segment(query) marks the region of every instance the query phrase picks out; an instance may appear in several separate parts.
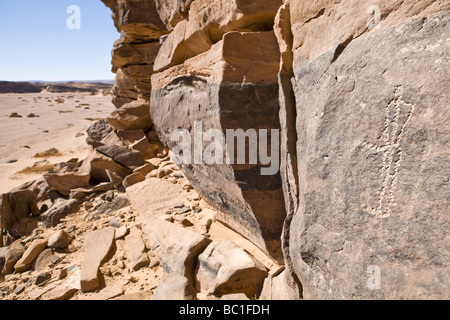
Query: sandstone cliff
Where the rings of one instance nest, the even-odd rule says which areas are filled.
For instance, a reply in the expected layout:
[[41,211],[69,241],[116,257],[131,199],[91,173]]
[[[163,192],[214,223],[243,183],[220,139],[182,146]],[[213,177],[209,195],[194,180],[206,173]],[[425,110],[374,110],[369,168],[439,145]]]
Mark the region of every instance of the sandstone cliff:
[[[124,294],[123,287],[112,286],[115,277],[124,277],[125,264],[130,272],[149,272],[160,284],[144,292],[127,298],[182,299],[448,299],[450,259],[448,231],[450,152],[449,96],[450,2],[442,0],[362,1],[239,0],[101,0],[113,11],[112,18],[121,35],[112,52],[112,64],[116,77],[113,101],[117,108],[107,119],[96,122],[88,131],[91,152],[85,160],[63,163],[41,178],[1,196],[2,228],[8,229],[8,246],[0,251],[2,271],[12,281],[11,271],[23,272],[50,255],[54,237],[68,247],[70,240],[56,228],[69,221],[84,239],[84,255],[75,290],[55,281],[54,287],[36,292],[22,286],[9,291],[39,298],[50,289],[50,297],[66,299],[76,293],[82,298],[89,298],[89,291],[100,289],[99,270],[110,282],[98,295],[110,298]],[[267,141],[241,159],[237,147],[221,155],[222,149],[214,148],[214,163],[195,152],[239,129],[248,133],[248,148],[252,139]],[[182,161],[176,165],[173,161],[180,141],[173,139],[173,133],[185,129],[193,136],[184,146],[193,151],[194,162]],[[196,144],[195,137],[199,131],[217,133]],[[269,174],[268,153],[280,169]],[[97,221],[93,229],[83,224],[82,220]],[[121,248],[112,259],[108,257],[117,245]],[[38,215],[46,230],[34,220]],[[12,241],[22,235],[28,238]]]
[[[127,1],[103,1],[113,9],[115,22],[122,35],[113,52],[113,64],[117,72],[116,101],[124,102],[140,96],[150,100],[151,117],[161,142],[173,149],[170,134],[178,128],[193,128],[195,121],[201,121],[206,129],[281,129],[281,169],[279,175],[262,177],[258,168],[263,165],[184,165],[182,169],[192,184],[219,212],[219,219],[249,239],[277,260],[286,262],[287,271],[282,278],[304,298],[448,298],[449,251],[445,233],[448,228],[448,145],[449,59],[449,2],[436,0],[374,1],[370,4],[357,1],[273,1],[204,0],[182,1],[157,0]],[[367,284],[372,266],[381,272],[381,290],[372,289]],[[167,34],[162,44],[157,41],[160,36]]]

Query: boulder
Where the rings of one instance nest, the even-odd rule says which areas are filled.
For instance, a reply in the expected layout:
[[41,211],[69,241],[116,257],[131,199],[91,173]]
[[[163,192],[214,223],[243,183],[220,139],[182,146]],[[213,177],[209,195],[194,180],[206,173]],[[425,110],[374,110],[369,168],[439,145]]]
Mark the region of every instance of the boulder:
[[68,287],[63,283],[50,290],[49,292],[43,294],[42,296],[42,300],[50,301],[59,300],[68,300],[78,291],[77,289]]
[[194,289],[189,280],[184,275],[180,273],[175,272],[166,276],[159,284],[152,299],[153,300],[194,300],[196,294]]
[[153,158],[156,156],[151,145],[148,140],[147,137],[143,137],[143,138],[138,141],[137,141],[130,145],[130,149],[135,150],[141,152],[144,159],[148,159]]
[[121,286],[119,285],[115,285],[117,286],[109,286],[103,289],[98,293],[90,297],[89,300],[100,300],[104,301],[105,300],[109,300],[117,297],[123,295],[123,290]]
[[[90,183],[95,185],[99,184],[103,182],[113,182],[115,186],[120,185],[122,179],[128,175],[132,173],[132,170],[108,157],[96,151],[91,151],[83,162],[80,171],[90,173]],[[84,186],[87,187],[88,185]]]
[[48,247],[50,248],[59,249],[63,249],[65,248],[71,243],[72,239],[64,230],[60,230],[50,236],[48,240]]
[[[180,128],[188,129],[192,140],[195,122],[202,122],[195,130],[205,132],[210,129],[216,129],[225,137],[227,130],[256,130],[256,139],[260,141],[262,128],[268,130],[267,148],[276,151],[279,145],[276,134],[280,128],[279,113],[278,75],[280,58],[276,37],[273,32],[253,32],[249,33],[231,32],[224,35],[223,40],[213,45],[209,51],[187,60],[183,64],[152,75],[151,113],[155,128],[163,144],[173,149],[178,145],[179,141],[172,141],[172,133]],[[181,163],[181,168],[193,187],[219,212],[217,219],[223,222],[252,241],[278,261],[283,262],[280,239],[284,221],[286,214],[280,174],[278,170],[278,157],[273,157],[272,172],[262,173],[267,166],[258,161],[250,163],[247,159],[244,164],[238,164],[236,151],[229,164],[218,159],[215,164],[209,165],[202,161],[195,164],[191,156],[191,164]],[[248,148],[239,148],[246,153]]]
[[95,149],[100,153],[110,158],[123,166],[132,170],[145,164],[144,160],[141,153],[139,151],[131,150],[126,147],[114,145],[107,146],[102,146]]
[[93,231],[86,234],[84,240],[84,255],[81,270],[81,291],[86,292],[95,290],[99,287],[98,269],[108,256],[114,246],[115,228],[107,228],[105,229]]
[[111,113],[108,119],[112,127],[116,130],[137,130],[142,129],[145,133],[151,129],[152,123],[150,116],[149,109],[149,102],[145,100],[137,100],[122,106]]
[[144,175],[140,172],[136,172],[126,177],[123,182],[123,185],[125,189],[132,186],[145,180],[145,175]]
[[115,240],[119,240],[124,238],[127,235],[129,231],[127,227],[128,226],[123,225],[116,229],[115,236]]
[[40,211],[37,205],[37,198],[35,193],[30,190],[19,190],[2,195],[0,201],[0,227],[10,231],[14,230],[14,235],[17,236],[28,235],[36,226],[35,220],[29,217],[36,217],[40,215]]
[[21,240],[17,240],[10,245],[5,255],[4,264],[4,265],[1,272],[3,275],[7,275],[13,272],[14,268],[14,266],[19,259],[21,258],[25,251],[25,247],[21,244]]
[[219,239],[213,241],[198,258],[198,265],[196,273],[196,278],[199,290],[206,293],[221,297],[222,296],[228,294],[244,293],[250,298],[255,298],[257,293],[259,292],[267,275],[267,271],[264,265],[230,240]]
[[103,182],[94,186],[91,186],[87,188],[80,188],[72,189],[70,195],[71,199],[72,198],[77,194],[82,193],[88,195],[88,194],[104,192],[114,190],[115,186],[114,182]]
[[42,270],[43,270],[49,266],[52,260],[55,256],[52,249],[45,249],[45,250],[41,252],[35,261],[34,260],[33,267],[34,271],[38,272]]
[[232,294],[224,295],[218,300],[233,301],[243,301],[250,300],[246,295],[241,293],[236,293],[238,294]]
[[125,239],[126,241],[126,246],[128,251],[131,264],[131,269],[136,271],[143,267],[149,265],[150,261],[146,253],[146,248],[139,231],[137,228],[131,228],[129,235],[127,235]]
[[89,186],[89,182],[91,177],[89,173],[66,173],[62,174],[54,173],[43,174],[47,182],[50,187],[56,190],[61,194],[65,196],[69,196],[72,189],[81,188]]
[[20,272],[26,271],[26,270],[30,268],[33,262],[46,247],[48,242],[47,239],[37,239],[39,240],[34,240],[23,254],[21,258],[18,260],[14,266],[15,271]]
[[6,257],[8,253],[9,247],[0,247],[0,274],[4,266],[6,261]]
[[65,216],[73,214],[79,211],[80,207],[80,203],[75,199],[67,200],[61,198],[56,200],[54,204],[44,213],[42,215],[42,221],[45,228],[53,227],[59,224],[62,218],[66,217]]
[[157,256],[164,270],[168,273],[179,272],[190,280],[192,285],[194,282],[194,273],[198,257],[203,250],[207,247],[211,240],[192,231],[165,221],[154,221],[148,220],[147,224],[143,229],[147,236],[152,250]]

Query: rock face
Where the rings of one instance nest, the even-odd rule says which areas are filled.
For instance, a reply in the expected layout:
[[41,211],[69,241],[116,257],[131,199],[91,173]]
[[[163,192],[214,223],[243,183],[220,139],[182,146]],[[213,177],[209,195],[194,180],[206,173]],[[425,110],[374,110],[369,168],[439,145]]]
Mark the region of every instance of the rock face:
[[[447,275],[450,259],[446,235],[449,225],[447,215],[450,196],[448,187],[450,126],[446,120],[449,116],[449,36],[450,3],[436,0],[376,1],[372,4],[354,0],[305,2],[300,0],[260,1],[215,0],[173,1],[103,0],[113,11],[113,18],[122,36],[113,49],[113,70],[117,73],[114,101],[119,110],[109,119],[115,129],[156,131],[162,143],[175,151],[179,140],[172,139],[172,133],[180,129],[187,129],[192,138],[195,131],[214,129],[224,135],[228,129],[255,129],[257,140],[262,137],[261,128],[269,131],[267,150],[279,151],[280,170],[274,175],[262,175],[261,169],[269,166],[261,161],[238,163],[236,151],[230,158],[235,163],[217,162],[183,163],[181,168],[195,190],[219,212],[217,219],[237,231],[285,266],[281,274],[272,275],[266,280],[264,299],[447,299],[450,285]],[[191,250],[182,246],[179,252],[168,244],[182,242],[169,222],[159,228],[148,224],[149,238],[160,245],[158,256],[167,272],[180,272],[191,280],[182,262]],[[146,182],[127,188],[131,202],[149,217],[159,208],[150,201],[153,191]],[[131,108],[150,104],[150,118],[145,110],[136,117]],[[172,262],[168,256],[177,256],[182,250],[184,257]],[[280,130],[280,140],[270,130]],[[152,175],[164,175],[161,168]],[[195,150],[194,141],[185,143]],[[205,148],[212,139],[201,143]]]

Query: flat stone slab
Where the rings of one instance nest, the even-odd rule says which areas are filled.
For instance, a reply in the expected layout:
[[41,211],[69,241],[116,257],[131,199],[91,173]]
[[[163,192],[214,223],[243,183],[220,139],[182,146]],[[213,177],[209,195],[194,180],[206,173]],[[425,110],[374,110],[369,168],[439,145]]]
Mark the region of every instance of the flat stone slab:
[[137,228],[131,228],[129,235],[125,237],[126,242],[126,246],[130,257],[131,263],[131,269],[136,271],[150,263],[150,261],[145,251],[146,248],[139,231]]
[[182,188],[179,185],[173,184],[167,181],[155,178],[151,178],[127,188],[126,193],[134,209],[140,214],[142,218],[153,218],[159,216],[163,216],[165,211],[185,201]]
[[108,228],[94,231],[87,233],[84,240],[84,256],[81,271],[81,290],[84,292],[88,292],[97,289],[99,285],[98,270],[112,248],[114,243],[115,229],[113,228]]

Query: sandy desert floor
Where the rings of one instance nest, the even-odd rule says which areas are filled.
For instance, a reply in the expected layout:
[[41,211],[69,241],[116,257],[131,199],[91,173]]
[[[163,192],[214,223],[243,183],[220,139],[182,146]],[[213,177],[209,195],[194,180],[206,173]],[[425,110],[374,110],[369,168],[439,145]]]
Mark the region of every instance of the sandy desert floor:
[[[87,137],[86,129],[96,121],[107,117],[115,108],[111,101],[111,96],[97,95],[93,96],[86,93],[32,93],[30,94],[0,94],[0,193],[6,192],[24,183],[40,177],[45,169],[54,164],[76,158],[82,160],[87,154],[89,147],[85,142]],[[53,148],[57,149],[60,153],[55,156],[49,155],[42,157],[34,157],[38,154]],[[37,162],[41,163],[37,166],[32,166]]]

